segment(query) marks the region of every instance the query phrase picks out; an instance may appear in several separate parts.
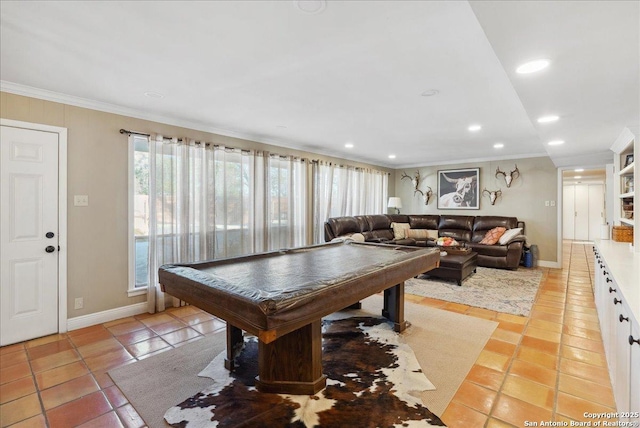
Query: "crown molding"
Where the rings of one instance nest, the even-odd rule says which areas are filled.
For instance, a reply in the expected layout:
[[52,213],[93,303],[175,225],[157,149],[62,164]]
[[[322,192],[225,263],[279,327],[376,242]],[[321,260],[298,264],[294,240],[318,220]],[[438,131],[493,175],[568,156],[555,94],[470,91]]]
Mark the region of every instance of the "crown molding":
[[618,154],[623,152],[631,142],[635,139],[634,135],[628,127],[625,127],[621,132],[612,145],[610,150]]
[[491,157],[476,158],[458,159],[447,161],[439,161],[417,164],[406,164],[394,166],[395,169],[414,168],[418,167],[439,166],[458,164],[471,163],[486,162],[508,160],[512,160],[534,158],[542,157],[549,158],[548,152],[537,153],[524,155],[507,155]]
[[215,127],[207,124],[160,115],[154,114],[139,110],[108,103],[97,101],[24,85],[6,81],[0,79],[0,91],[44,100],[124,116],[200,131],[243,140],[265,144],[272,146],[310,153],[328,157],[341,159],[368,164],[372,166],[390,169],[395,169],[395,166],[384,162],[375,162],[368,158],[355,156],[345,157],[345,154],[331,151],[319,150],[315,148],[311,151],[303,147],[282,141],[265,138],[259,135],[234,131]]

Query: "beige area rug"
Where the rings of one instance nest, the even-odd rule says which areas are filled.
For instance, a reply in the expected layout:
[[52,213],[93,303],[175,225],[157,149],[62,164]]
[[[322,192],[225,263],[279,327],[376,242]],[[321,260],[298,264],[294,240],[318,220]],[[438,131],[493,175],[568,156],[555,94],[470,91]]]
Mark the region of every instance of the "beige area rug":
[[461,287],[453,280],[445,280],[432,277],[425,274],[405,282],[405,291],[408,293],[461,304],[488,309],[499,312],[523,316],[529,315],[542,278],[542,271],[537,269],[518,268],[516,271],[478,267],[476,272],[463,281]]
[[[421,396],[424,405],[437,415],[442,414],[496,327],[497,323],[406,302],[405,317],[412,325],[401,336],[412,349],[426,377],[432,382],[436,389],[432,391],[424,391]],[[171,407],[211,385],[212,379],[197,376],[225,347],[226,335],[222,332],[138,362],[112,370],[109,374],[150,428],[167,426],[163,419],[165,412]],[[372,296],[363,301],[363,310],[348,312],[354,316],[379,315],[382,304],[381,296]],[[342,316],[336,313],[331,318]]]

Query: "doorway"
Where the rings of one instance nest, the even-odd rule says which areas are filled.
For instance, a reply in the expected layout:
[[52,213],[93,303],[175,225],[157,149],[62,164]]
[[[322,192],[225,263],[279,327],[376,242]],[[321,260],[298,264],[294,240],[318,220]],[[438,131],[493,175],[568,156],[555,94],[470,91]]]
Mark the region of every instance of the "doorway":
[[65,332],[67,328],[66,275],[66,165],[67,133],[65,128],[0,119],[0,298],[0,345],[6,345],[59,332]]
[[606,224],[605,193],[605,179],[606,175],[604,169],[592,169],[594,170],[563,171],[563,240],[590,241],[600,238],[602,231],[602,226]]

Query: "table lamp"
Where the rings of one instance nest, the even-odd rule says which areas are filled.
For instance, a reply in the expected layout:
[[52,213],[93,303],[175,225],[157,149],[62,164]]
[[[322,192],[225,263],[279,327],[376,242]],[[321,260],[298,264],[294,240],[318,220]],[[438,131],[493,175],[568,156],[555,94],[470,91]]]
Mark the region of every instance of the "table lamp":
[[402,208],[402,205],[401,198],[397,197],[389,197],[388,204],[388,208],[394,208],[397,210],[397,214],[400,214],[400,208]]

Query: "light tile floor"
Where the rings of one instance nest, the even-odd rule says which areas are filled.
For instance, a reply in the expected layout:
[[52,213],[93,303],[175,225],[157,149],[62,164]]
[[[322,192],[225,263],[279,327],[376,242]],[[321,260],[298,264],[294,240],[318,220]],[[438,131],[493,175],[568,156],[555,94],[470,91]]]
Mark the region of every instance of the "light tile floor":
[[[415,296],[407,296],[414,302],[476,317],[496,320],[499,325],[442,417],[449,427],[524,427],[526,421],[588,421],[582,416],[586,412],[614,411],[615,406],[607,369],[592,292],[593,265],[591,245],[566,243],[563,247],[564,269],[543,269],[543,281],[530,317],[519,317],[482,309]],[[106,373],[110,369],[174,348],[224,328],[223,322],[196,308],[187,306],[152,315],[146,314],[0,348],[0,427],[143,427],[144,423]]]

